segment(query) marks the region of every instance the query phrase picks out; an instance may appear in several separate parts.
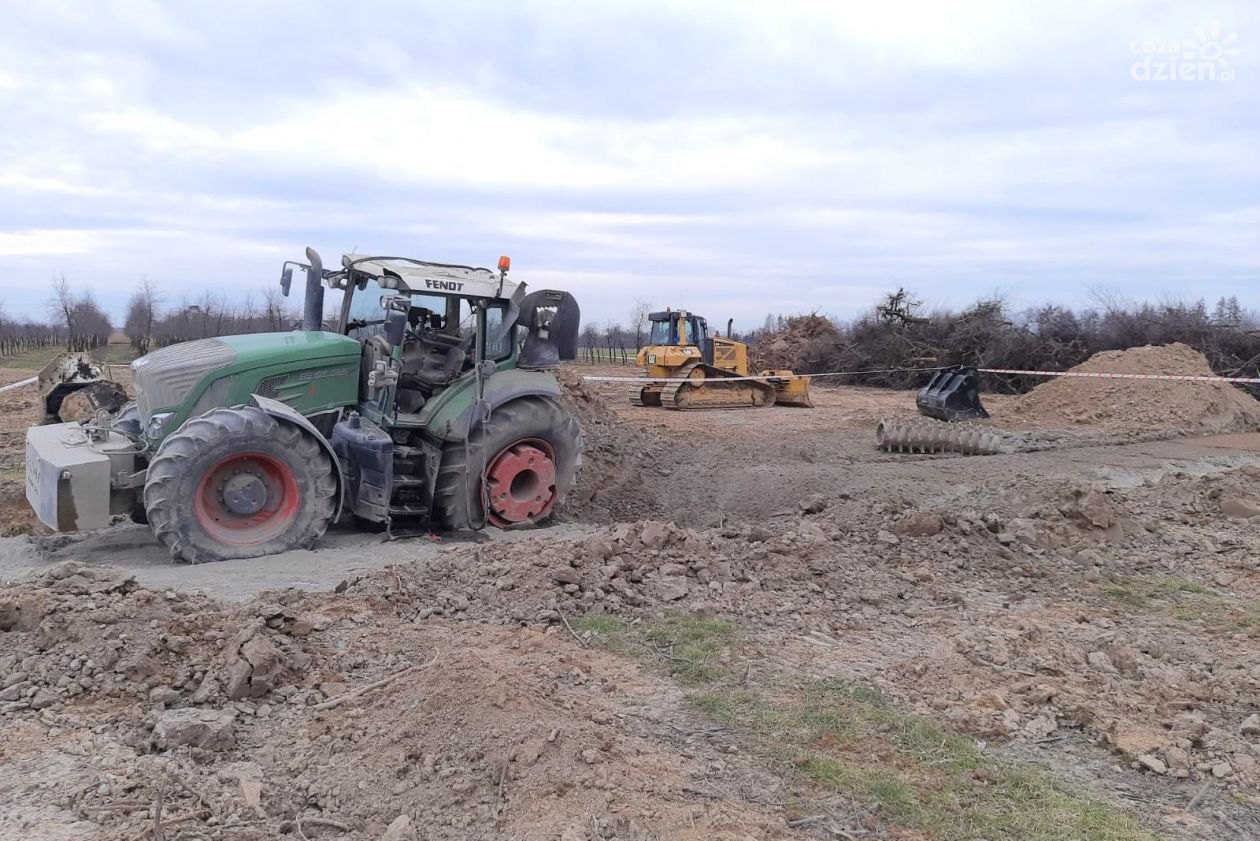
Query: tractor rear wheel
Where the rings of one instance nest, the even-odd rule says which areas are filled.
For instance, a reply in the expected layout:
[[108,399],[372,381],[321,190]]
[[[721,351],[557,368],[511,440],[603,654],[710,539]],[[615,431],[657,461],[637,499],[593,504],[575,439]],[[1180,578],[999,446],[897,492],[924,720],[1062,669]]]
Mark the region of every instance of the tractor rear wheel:
[[547,520],[572,486],[581,461],[582,436],[576,419],[552,399],[541,397],[523,397],[494,409],[489,422],[474,431],[466,448],[463,442],[446,443],[435,490],[434,513],[439,526],[450,530],[475,529],[489,524],[503,529],[535,526]]
[[148,521],[159,541],[168,547],[173,557],[193,563],[255,557],[311,546],[326,530],[334,513],[337,484],[333,464],[323,448],[309,434],[252,406],[235,409],[217,409],[187,422],[163,441],[149,466],[144,498]]

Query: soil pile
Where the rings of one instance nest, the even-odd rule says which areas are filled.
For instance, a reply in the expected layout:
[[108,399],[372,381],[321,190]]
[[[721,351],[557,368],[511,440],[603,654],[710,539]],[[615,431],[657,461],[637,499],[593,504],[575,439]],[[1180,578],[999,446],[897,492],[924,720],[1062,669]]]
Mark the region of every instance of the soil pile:
[[649,479],[658,474],[657,458],[663,445],[658,437],[621,419],[609,405],[609,398],[590,388],[577,370],[562,367],[555,372],[562,389],[561,403],[578,418],[584,439],[583,462],[575,484],[560,512],[561,519],[591,522],[611,522],[636,516],[636,512],[653,509],[657,501]]
[[[1051,379],[1016,400],[1011,411],[1023,420],[1048,425],[1098,425],[1110,427],[1218,432],[1260,429],[1260,402],[1231,384],[1176,381],[1107,379],[1061,377]],[[1210,376],[1214,375],[1204,355],[1185,345],[1176,343],[1164,346],[1147,346],[1097,353],[1071,372],[1158,374]]]
[[780,809],[727,793],[695,796],[702,781],[718,775],[731,791],[776,792],[775,777],[735,763],[705,745],[674,746],[698,725],[674,685],[608,652],[579,649],[561,632],[443,621],[400,622],[372,596],[279,592],[240,606],[144,589],[122,571],[67,563],[34,580],[0,588],[0,685],[5,687],[0,713],[6,735],[0,774],[0,838],[148,838],[161,823],[168,838],[248,839],[342,837],[352,841],[503,838],[641,841],[648,838],[729,839],[782,837]]
[[131,575],[120,569],[64,562],[31,581],[0,588],[0,638],[6,641],[0,660],[0,715],[44,709],[78,697],[87,700],[111,699],[151,701],[167,705],[258,698],[301,676],[310,663],[297,640],[330,622],[317,614],[298,615],[281,604],[268,603],[242,617],[204,597],[173,592],[158,593],[139,586]]
[[754,366],[759,369],[788,369],[805,373],[822,371],[827,359],[834,353],[839,340],[839,333],[835,325],[828,318],[815,314],[789,317],[783,327],[772,332],[759,334],[757,341],[752,350]]

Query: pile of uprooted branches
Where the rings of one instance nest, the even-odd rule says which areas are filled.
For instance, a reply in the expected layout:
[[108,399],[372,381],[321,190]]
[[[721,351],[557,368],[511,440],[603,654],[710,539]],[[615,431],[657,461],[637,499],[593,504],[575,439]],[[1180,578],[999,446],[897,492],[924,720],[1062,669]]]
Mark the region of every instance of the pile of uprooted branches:
[[[893,370],[828,380],[834,382],[905,388],[920,387],[931,374],[906,369],[953,365],[1019,369],[1066,370],[1100,351],[1182,342],[1205,354],[1215,373],[1228,376],[1256,376],[1260,358],[1260,316],[1241,308],[1236,299],[1223,299],[1210,309],[1204,302],[1147,304],[1113,303],[1080,311],[1052,304],[1016,313],[999,297],[981,300],[961,311],[925,311],[911,293],[898,289],[870,312],[847,322],[814,313],[778,319],[776,326],[758,331],[753,340],[753,359],[763,367],[791,368],[799,372]],[[1033,388],[1042,378],[988,375],[985,389],[1015,394]]]

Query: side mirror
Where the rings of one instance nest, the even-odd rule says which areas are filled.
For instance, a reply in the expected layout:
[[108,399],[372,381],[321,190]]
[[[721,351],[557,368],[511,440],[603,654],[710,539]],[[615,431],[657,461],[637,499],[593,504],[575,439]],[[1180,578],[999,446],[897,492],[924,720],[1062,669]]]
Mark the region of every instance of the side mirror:
[[408,323],[407,314],[405,310],[390,309],[384,323],[384,335],[387,342],[394,348],[401,347],[404,341],[406,328]]
[[293,269],[291,265],[286,264],[283,269],[280,284],[284,297],[289,297],[293,275]]

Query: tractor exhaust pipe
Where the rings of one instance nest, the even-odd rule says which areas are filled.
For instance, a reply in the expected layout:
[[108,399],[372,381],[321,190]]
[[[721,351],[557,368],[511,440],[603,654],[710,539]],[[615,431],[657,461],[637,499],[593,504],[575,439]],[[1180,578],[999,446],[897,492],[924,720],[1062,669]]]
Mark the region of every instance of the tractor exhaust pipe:
[[726,338],[732,338],[733,317],[728,320],[726,331]]
[[321,257],[312,247],[306,247],[306,255],[309,265],[307,272],[307,276],[302,329],[307,332],[317,332],[322,329],[324,296],[323,279],[324,274]]

